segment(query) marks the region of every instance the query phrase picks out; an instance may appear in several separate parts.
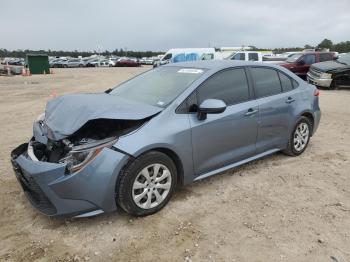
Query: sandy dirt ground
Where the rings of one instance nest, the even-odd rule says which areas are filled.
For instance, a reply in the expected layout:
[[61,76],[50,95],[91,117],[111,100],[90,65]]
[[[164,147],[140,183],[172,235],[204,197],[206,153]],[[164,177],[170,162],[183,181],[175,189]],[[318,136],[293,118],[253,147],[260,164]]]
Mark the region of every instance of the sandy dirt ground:
[[30,138],[32,131],[32,121],[42,112],[52,93],[93,92],[102,91],[146,69],[138,68],[57,69],[54,75],[23,77],[0,77],[0,261],[250,261],[320,261],[341,262],[350,261],[350,90],[321,91],[320,101],[323,114],[321,124],[305,153],[297,159],[278,153],[228,172],[179,189],[170,202],[162,211],[154,215],[142,218],[131,217],[122,212],[118,212],[85,219],[73,219],[51,218],[41,215],[31,207],[15,178],[10,163],[9,154],[14,147]]

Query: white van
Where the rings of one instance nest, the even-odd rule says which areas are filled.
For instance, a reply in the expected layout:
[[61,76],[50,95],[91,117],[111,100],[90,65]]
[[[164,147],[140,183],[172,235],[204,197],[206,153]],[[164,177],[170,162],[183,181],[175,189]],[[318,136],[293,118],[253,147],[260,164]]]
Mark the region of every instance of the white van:
[[175,48],[170,50],[165,53],[165,54],[160,60],[155,62],[153,66],[155,67],[166,64],[171,63],[200,60],[210,60],[214,59],[215,52],[215,48]]
[[263,56],[261,52],[253,51],[239,51],[234,53],[226,59],[230,60],[234,60],[251,61],[255,61],[262,62],[263,60]]

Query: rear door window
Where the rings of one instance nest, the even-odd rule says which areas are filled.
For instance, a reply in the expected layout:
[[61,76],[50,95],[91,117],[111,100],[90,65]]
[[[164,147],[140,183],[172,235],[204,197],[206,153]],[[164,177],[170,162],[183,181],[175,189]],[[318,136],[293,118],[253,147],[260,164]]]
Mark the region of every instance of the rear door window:
[[250,69],[255,85],[255,94],[256,98],[259,98],[274,95],[281,93],[281,85],[279,77],[277,71],[273,69],[261,67],[251,67]]
[[245,53],[238,53],[234,55],[231,60],[243,60],[244,62],[245,58]]
[[319,56],[320,62],[327,61],[333,60],[331,59],[333,58],[332,54],[328,53],[321,53]]
[[259,61],[258,53],[249,53],[248,56],[248,60],[251,61]]
[[304,55],[302,59],[305,63],[306,65],[310,65],[314,63],[315,63],[315,55],[313,54],[308,54]]
[[199,87],[197,92],[198,100],[198,104],[201,104],[204,100],[209,99],[219,99],[224,101],[227,105],[231,105],[235,104],[249,100],[249,91],[247,78],[245,72],[244,68],[237,68],[233,69],[229,69],[219,72],[215,74],[207,80]]

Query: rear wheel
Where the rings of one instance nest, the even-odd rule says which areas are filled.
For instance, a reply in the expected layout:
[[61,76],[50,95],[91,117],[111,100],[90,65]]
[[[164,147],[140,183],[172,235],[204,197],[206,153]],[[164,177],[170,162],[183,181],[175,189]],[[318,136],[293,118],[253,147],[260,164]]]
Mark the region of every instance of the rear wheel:
[[165,206],[169,201],[176,186],[177,180],[177,170],[173,161],[166,154],[156,151],[152,151],[143,155],[136,159],[129,165],[125,169],[121,174],[121,177],[117,187],[117,202],[127,213],[138,216],[143,216],[152,214],[157,212]]
[[291,135],[290,135],[287,147],[283,152],[288,155],[293,156],[297,156],[303,153],[308,145],[310,138],[311,134],[312,126],[310,119],[306,117],[302,116],[303,117],[300,117],[295,126],[293,130]]

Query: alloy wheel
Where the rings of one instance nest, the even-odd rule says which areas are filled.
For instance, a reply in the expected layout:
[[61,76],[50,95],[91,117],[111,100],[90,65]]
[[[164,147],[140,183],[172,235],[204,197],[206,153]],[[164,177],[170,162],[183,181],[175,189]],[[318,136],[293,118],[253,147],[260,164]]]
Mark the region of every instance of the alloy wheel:
[[149,165],[141,170],[136,177],[133,184],[132,191],[132,197],[135,204],[139,207],[143,209],[150,209],[156,207],[162,203],[168,195],[171,188],[172,179],[171,174],[169,170],[165,165],[156,163]]
[[294,149],[299,152],[303,150],[306,146],[308,142],[309,136],[309,127],[306,123],[302,122],[296,128],[294,134],[294,139],[293,141],[294,145]]

